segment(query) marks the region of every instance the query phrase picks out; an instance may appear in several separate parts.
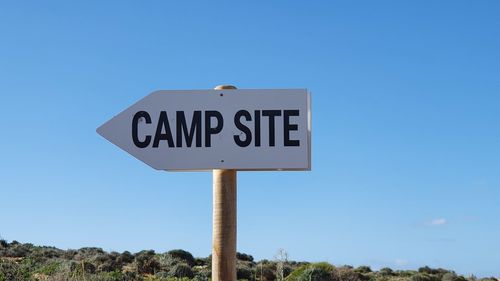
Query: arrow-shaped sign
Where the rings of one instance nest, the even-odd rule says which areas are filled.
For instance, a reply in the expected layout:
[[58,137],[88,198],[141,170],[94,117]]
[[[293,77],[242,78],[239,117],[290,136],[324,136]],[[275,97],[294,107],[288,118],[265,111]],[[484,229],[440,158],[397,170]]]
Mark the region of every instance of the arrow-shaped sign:
[[309,93],[305,89],[240,90],[197,90],[181,91],[173,90],[153,92],[99,127],[97,131],[100,135],[145,163],[156,169],[163,170],[200,170],[223,169],[250,170],[310,170],[311,165],[310,154],[311,117]]

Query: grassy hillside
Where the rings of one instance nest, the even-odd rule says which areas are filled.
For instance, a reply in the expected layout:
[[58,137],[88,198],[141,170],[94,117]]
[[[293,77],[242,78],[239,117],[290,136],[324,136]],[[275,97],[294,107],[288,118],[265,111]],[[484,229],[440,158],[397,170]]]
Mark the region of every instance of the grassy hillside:
[[[16,241],[8,242],[0,239],[0,281],[18,281],[29,280],[52,281],[107,281],[130,280],[166,280],[170,281],[179,280],[185,281],[190,280],[210,280],[211,272],[211,257],[201,258],[195,258],[189,252],[182,250],[172,250],[165,253],[157,253],[152,250],[145,250],[133,254],[127,251],[121,253],[104,251],[99,248],[83,248],[76,250],[63,250],[52,247],[40,246],[20,243]],[[272,261],[264,260],[256,262],[251,255],[238,253],[237,268],[238,280],[261,281],[285,280],[290,281],[434,281],[474,281],[479,280],[472,276],[467,278],[460,276],[449,270],[424,267],[414,271],[395,271],[389,268],[384,268],[379,271],[372,271],[367,265],[356,268],[349,266],[337,267],[327,263],[313,263],[289,261],[283,258]],[[480,281],[499,281],[493,278],[485,278]]]

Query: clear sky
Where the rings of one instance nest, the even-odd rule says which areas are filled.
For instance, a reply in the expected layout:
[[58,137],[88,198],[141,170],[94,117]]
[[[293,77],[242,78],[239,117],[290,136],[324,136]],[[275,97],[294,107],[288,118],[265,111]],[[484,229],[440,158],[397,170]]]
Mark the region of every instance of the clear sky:
[[179,247],[199,256],[209,256],[211,247],[211,173],[176,173],[155,171],[97,135],[95,129],[116,114],[152,91],[163,89],[208,89],[227,82],[241,88],[307,88],[312,92],[313,114],[313,170],[309,172],[240,172],[238,181],[238,251],[271,260],[279,248],[285,249],[293,260],[327,261],[337,265],[347,264],[399,268],[417,268],[424,265],[453,269],[463,274],[500,276],[500,1],[473,1],[293,1],[1,1],[0,6],[0,196],[0,234],[4,239],[65,248],[96,246],[115,251],[153,249],[160,252]]

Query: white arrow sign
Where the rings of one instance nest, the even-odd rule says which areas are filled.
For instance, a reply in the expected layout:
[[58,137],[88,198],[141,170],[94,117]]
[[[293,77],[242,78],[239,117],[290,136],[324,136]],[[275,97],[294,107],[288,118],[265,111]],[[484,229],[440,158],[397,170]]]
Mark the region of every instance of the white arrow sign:
[[183,91],[179,90],[157,91],[150,94],[110,120],[96,130],[100,135],[145,163],[158,170],[200,170],[223,169],[248,170],[311,170],[311,125],[310,96],[306,89],[239,90],[193,90]]

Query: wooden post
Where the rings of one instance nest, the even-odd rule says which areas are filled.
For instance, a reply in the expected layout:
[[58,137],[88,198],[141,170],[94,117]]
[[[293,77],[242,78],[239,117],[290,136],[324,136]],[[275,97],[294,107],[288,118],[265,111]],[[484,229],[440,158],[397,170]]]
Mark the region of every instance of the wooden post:
[[[218,169],[213,171],[213,226],[212,249],[212,281],[236,281],[236,250],[237,216],[237,170],[230,170]],[[236,89],[236,87],[229,85],[216,86],[215,90],[219,90]]]

